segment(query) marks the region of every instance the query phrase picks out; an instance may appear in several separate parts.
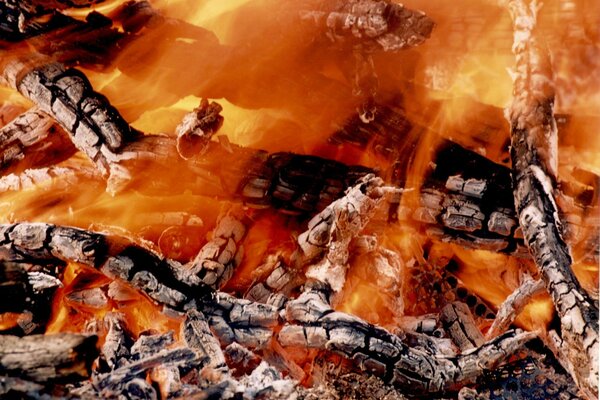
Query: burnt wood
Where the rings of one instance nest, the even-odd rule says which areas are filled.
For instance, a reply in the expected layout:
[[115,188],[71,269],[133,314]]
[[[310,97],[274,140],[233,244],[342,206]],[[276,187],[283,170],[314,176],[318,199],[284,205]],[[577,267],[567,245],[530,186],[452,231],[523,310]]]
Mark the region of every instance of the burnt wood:
[[567,358],[567,367],[588,398],[598,398],[600,344],[598,338],[598,307],[581,287],[571,268],[572,260],[563,232],[563,226],[554,195],[557,172],[557,129],[553,111],[555,96],[549,52],[543,45],[535,30],[537,9],[524,0],[513,0],[507,4],[513,21],[514,35],[513,51],[516,58],[516,71],[513,89],[513,100],[509,113],[511,128],[511,152],[515,206],[526,243],[539,269],[560,318],[563,353]]

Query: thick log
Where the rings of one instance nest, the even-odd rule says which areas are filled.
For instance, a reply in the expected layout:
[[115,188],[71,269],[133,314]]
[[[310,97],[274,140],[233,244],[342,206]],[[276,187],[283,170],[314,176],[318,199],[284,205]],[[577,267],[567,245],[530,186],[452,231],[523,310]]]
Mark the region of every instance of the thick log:
[[511,129],[511,155],[513,167],[513,181],[515,205],[525,240],[539,269],[556,308],[561,321],[561,333],[570,371],[588,398],[597,398],[600,366],[600,344],[598,338],[598,308],[579,284],[571,268],[571,254],[563,236],[562,225],[553,193],[557,174],[557,130],[553,110],[555,94],[549,55],[535,31],[538,6],[536,2],[527,3],[523,0],[510,0],[507,5],[513,20],[514,36],[513,51],[516,57],[516,69],[514,77],[513,100],[509,114]]
[[3,63],[2,78],[5,84],[15,89],[32,101],[42,110],[53,116],[60,125],[70,134],[76,147],[94,161],[103,175],[125,173],[117,165],[119,153],[127,143],[136,140],[140,134],[132,129],[105,97],[94,91],[89,81],[84,74],[74,69],[66,69],[63,65],[42,59],[30,59],[17,56],[11,58]]
[[91,366],[98,353],[96,347],[97,337],[77,334],[63,333],[62,334],[34,335],[21,338],[7,335],[0,336],[0,373],[20,377],[38,382],[44,382],[51,381],[72,382],[89,378]]
[[0,171],[6,173],[22,171],[29,168],[36,168],[49,166],[66,159],[74,154],[76,150],[71,143],[69,137],[59,125],[55,123],[49,115],[38,109],[34,108],[18,116],[8,124],[0,129]]
[[435,356],[409,347],[397,336],[393,335],[381,328],[367,323],[359,318],[343,313],[334,311],[328,306],[328,288],[325,292],[312,290],[306,292],[297,299],[289,302],[286,308],[286,317],[290,324],[286,324],[278,334],[277,339],[283,346],[306,347],[330,351],[352,360],[354,365],[375,374],[390,383],[415,393],[437,393],[458,389],[465,384],[472,383],[487,370],[501,362],[533,337],[531,333],[510,332],[465,354],[453,357]]

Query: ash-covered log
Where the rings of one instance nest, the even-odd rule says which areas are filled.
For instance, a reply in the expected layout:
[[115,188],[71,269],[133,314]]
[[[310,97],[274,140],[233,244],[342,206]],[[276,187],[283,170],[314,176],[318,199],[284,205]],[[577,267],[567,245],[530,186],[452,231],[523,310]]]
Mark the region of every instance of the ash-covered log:
[[62,333],[61,334],[33,335],[20,338],[15,336],[5,335],[0,336],[0,374],[20,377],[43,383],[50,381],[67,382],[73,382],[89,378],[92,364],[98,353],[96,347],[98,337],[78,334]]
[[581,287],[571,268],[572,261],[569,248],[564,238],[563,227],[554,195],[558,169],[558,140],[554,110],[555,90],[552,78],[552,68],[548,51],[543,45],[536,31],[538,6],[536,2],[527,2],[523,0],[511,0],[507,4],[513,22],[514,34],[513,52],[516,57],[516,69],[514,77],[513,98],[509,113],[511,128],[511,152],[515,206],[527,245],[538,267],[561,320],[561,333],[563,362],[587,397],[595,399],[598,395],[600,360],[600,345],[598,337],[598,306]]

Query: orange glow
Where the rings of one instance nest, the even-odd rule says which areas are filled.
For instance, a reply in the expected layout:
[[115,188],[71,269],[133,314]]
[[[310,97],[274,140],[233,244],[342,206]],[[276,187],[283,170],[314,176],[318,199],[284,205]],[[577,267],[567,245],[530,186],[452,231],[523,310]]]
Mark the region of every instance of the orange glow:
[[[531,268],[524,260],[520,261],[513,257],[481,250],[468,250],[452,244],[455,255],[463,265],[457,274],[466,287],[470,289],[483,299],[495,306],[499,306],[520,284],[519,276],[523,270]],[[540,295],[525,308],[516,321],[517,324],[529,330],[544,329],[552,318],[554,309],[548,294]]]
[[84,332],[90,329],[100,328],[98,332],[101,337],[101,343],[106,332],[103,326],[88,326],[102,320],[107,312],[120,312],[125,314],[127,330],[136,338],[142,331],[153,329],[160,332],[165,332],[169,330],[179,331],[180,320],[168,317],[162,313],[160,308],[143,295],[133,290],[129,292],[128,300],[119,302],[111,300],[107,301],[106,305],[99,307],[88,306],[68,299],[68,295],[76,290],[89,289],[97,287],[103,287],[111,281],[93,269],[71,263],[65,268],[63,282],[64,286],[57,291],[53,304],[53,310],[51,319],[47,327],[46,333],[67,332]]
[[17,326],[19,319],[21,315],[20,313],[6,312],[8,313],[4,313],[0,314],[0,331],[7,330]]

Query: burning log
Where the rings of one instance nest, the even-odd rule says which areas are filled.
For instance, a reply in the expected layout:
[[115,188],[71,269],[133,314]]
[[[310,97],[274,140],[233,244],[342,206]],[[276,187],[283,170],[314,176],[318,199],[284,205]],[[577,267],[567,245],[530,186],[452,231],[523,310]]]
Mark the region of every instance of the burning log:
[[90,377],[91,364],[97,355],[96,344],[98,337],[76,334],[63,333],[51,335],[32,335],[21,338],[8,335],[0,335],[0,373],[7,375],[18,376],[38,382],[58,381],[65,382],[73,382]]
[[129,349],[130,345],[129,340],[124,321],[124,315],[117,313],[107,313],[103,321],[105,325],[108,325],[105,340],[101,350],[101,363],[106,365],[108,369],[113,370],[122,365],[124,359],[129,357],[130,353]]
[[[59,162],[73,155],[75,151],[63,130],[45,113],[35,108],[22,114],[0,129],[0,171],[12,171],[21,169],[41,167]],[[26,164],[24,166],[18,164]]]
[[78,183],[98,181],[98,175],[95,169],[90,165],[78,162],[71,162],[75,160],[69,160],[56,166],[34,169],[29,169],[18,174],[12,173],[0,178],[0,192],[15,192],[30,189],[39,185],[53,181],[58,181],[64,187],[71,187]]
[[299,271],[290,267],[281,256],[270,256],[258,269],[269,268],[269,273],[263,281],[257,282],[248,289],[244,297],[245,298],[252,301],[272,305],[278,308],[282,308],[293,290],[301,285],[300,279],[301,277]]
[[413,393],[435,393],[458,388],[465,384],[474,382],[484,371],[488,370],[533,338],[532,333],[510,332],[468,353],[453,357],[432,356],[424,352],[407,347],[399,337],[348,314],[333,311],[329,305],[328,289],[307,291],[297,299],[288,303],[286,309],[287,318],[293,325],[285,324],[277,336],[281,345],[324,349],[351,359],[362,369],[370,371],[390,383],[403,388],[410,388]]
[[205,366],[217,373],[224,374],[228,374],[228,367],[226,363],[224,354],[218,342],[210,330],[208,322],[205,317],[200,311],[191,310],[186,313],[186,318],[182,325],[182,330],[181,335],[188,347],[198,352],[200,356],[209,359]]
[[308,230],[298,237],[298,242],[300,251],[295,258],[300,265],[312,262],[306,272],[306,277],[329,284],[335,292],[339,292],[344,285],[349,255],[348,247],[352,239],[361,232],[374,214],[378,205],[383,199],[385,191],[382,186],[383,181],[373,175],[366,175],[340,199],[332,203],[308,223]]
[[429,37],[434,26],[433,21],[422,12],[410,10],[401,5],[385,1],[361,0],[356,0],[349,2],[326,2],[326,6],[334,5],[337,9],[324,11],[307,11],[302,14],[304,19],[313,19],[317,23],[327,29],[327,35],[332,41],[341,42],[359,43],[367,49],[373,50],[396,51],[421,44]]
[[484,342],[484,338],[477,326],[466,304],[461,302],[454,302],[446,305],[442,310],[440,314],[440,318],[442,325],[462,352],[481,346]]
[[[358,365],[403,388],[417,386],[424,392],[446,390],[471,382],[485,370],[515,350],[532,336],[531,334],[516,334],[509,332],[496,338],[467,354],[442,358],[430,355],[426,352],[409,347],[400,338],[350,315],[332,311],[328,303],[328,289],[324,292],[310,291],[287,304],[286,323],[276,337],[285,346],[306,346],[331,351],[357,361]],[[188,319],[190,339],[188,345],[193,348],[201,336],[205,353],[220,354],[220,350],[210,339],[208,325],[224,345],[236,342],[244,346],[261,348],[273,338],[275,328],[280,322],[279,310],[274,307],[237,299],[223,293],[218,293],[213,297],[196,298],[207,319],[208,327],[196,312],[190,311]],[[25,224],[20,227],[12,226],[5,235],[4,257],[20,259],[35,258],[41,260],[52,258],[66,259],[66,250],[61,250],[60,242],[67,243],[75,236],[79,239],[68,246],[70,261],[76,260],[102,268],[111,247],[130,249],[114,255],[122,261],[128,256],[138,260],[152,260],[154,256],[150,253],[139,259],[139,252],[149,252],[138,247],[138,258],[128,245],[109,243],[102,235],[94,234],[72,228],[62,228],[39,224]],[[111,372],[104,373],[94,378],[95,386],[106,393],[115,393],[122,390],[134,390],[127,385],[135,385],[139,373],[157,368],[159,363],[166,362],[174,365],[186,365],[199,357],[195,351],[193,357],[181,349],[153,355],[119,366]],[[39,228],[51,229],[42,236],[50,238],[47,245],[41,247],[34,245]],[[114,336],[120,338],[122,329],[114,325]],[[436,345],[428,344],[419,348],[437,349]],[[483,370],[474,365],[481,362],[485,363]],[[369,340],[368,350],[364,342],[366,336]],[[136,268],[149,264],[140,262]],[[430,371],[424,365],[433,365]],[[178,291],[184,285],[179,282]],[[118,361],[112,365],[120,365]]]
[[548,52],[541,44],[534,30],[536,26],[537,2],[527,4],[521,0],[507,2],[515,30],[513,50],[517,60],[514,81],[514,99],[510,109],[511,137],[515,203],[525,240],[540,270],[547,289],[552,298],[561,320],[561,333],[568,369],[587,396],[591,398],[597,397],[599,375],[598,308],[581,287],[571,268],[571,258],[568,246],[563,238],[562,227],[553,193],[557,170],[557,139],[556,124],[553,113],[554,95],[551,67]]

